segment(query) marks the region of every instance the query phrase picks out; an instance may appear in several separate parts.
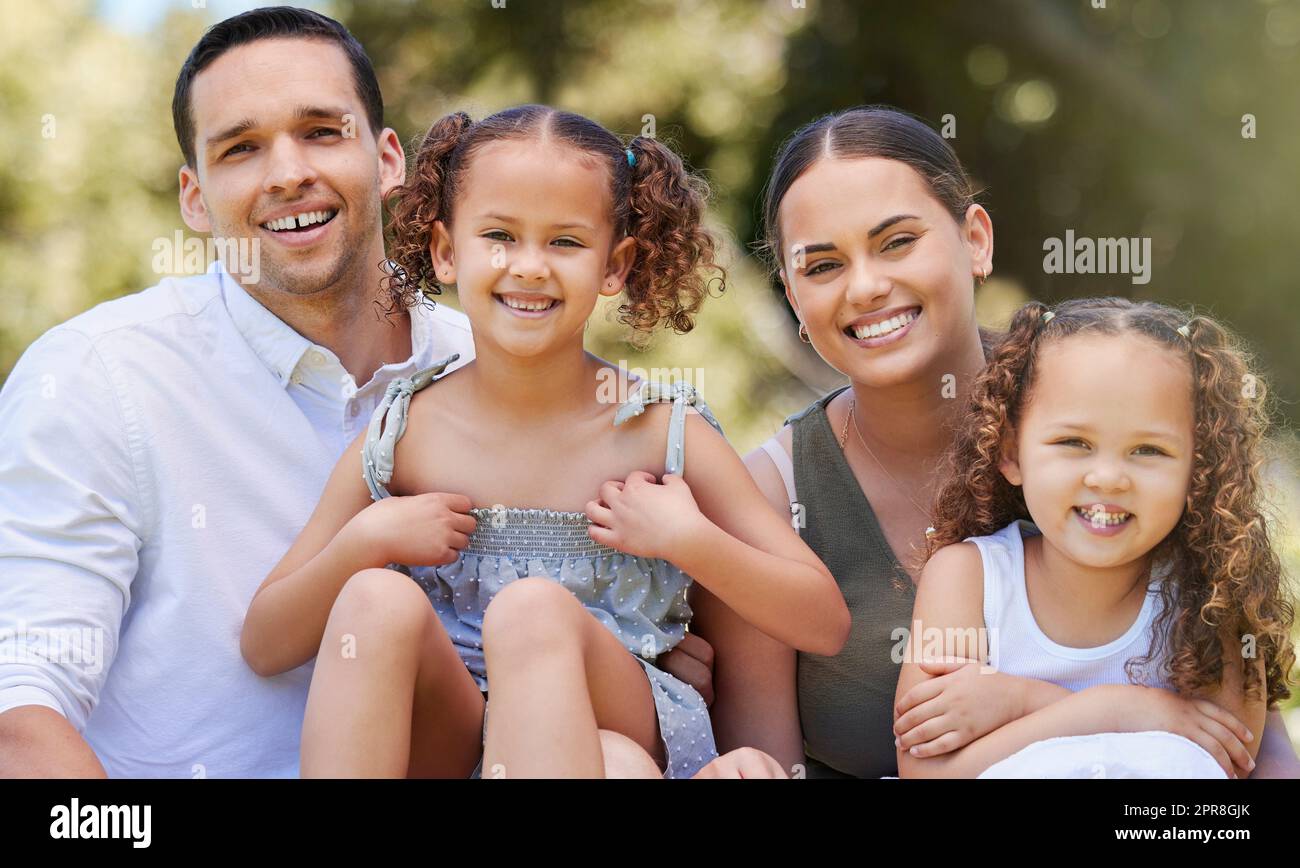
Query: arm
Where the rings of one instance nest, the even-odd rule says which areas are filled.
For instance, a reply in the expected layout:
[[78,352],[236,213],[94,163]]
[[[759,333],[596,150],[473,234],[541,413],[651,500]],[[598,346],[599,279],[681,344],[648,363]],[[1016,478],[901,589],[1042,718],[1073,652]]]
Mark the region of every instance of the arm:
[[[1007,724],[953,752],[940,755],[919,756],[900,750],[900,777],[975,777],[994,763],[1035,742],[1055,736],[1162,729],[1185,735],[1212,753],[1230,775],[1235,762],[1248,766],[1251,760],[1240,742],[1247,742],[1245,727],[1235,718],[1234,687],[1229,665],[1225,665],[1224,687],[1213,700],[1184,700],[1167,691],[1131,685],[1103,685],[1072,693]],[[961,656],[969,651],[956,644],[965,629],[982,627],[982,564],[976,546],[967,542],[940,549],[926,566],[918,586],[913,620],[914,628],[943,630],[946,655]],[[901,697],[927,677],[915,661],[904,660],[896,696]]]
[[[1253,737],[1245,742],[1245,748],[1250,760],[1244,763],[1237,757],[1234,770],[1237,777],[1247,777],[1255,767],[1255,757],[1259,752],[1267,715],[1266,701],[1263,695],[1266,682],[1263,658],[1246,659],[1242,654],[1242,646],[1237,637],[1226,632],[1221,637],[1223,658],[1222,679],[1218,689],[1205,695],[1205,699],[1227,712],[1243,724]],[[1261,695],[1257,698],[1247,695],[1245,688],[1245,672],[1247,665],[1256,670]]]
[[[699,584],[692,584],[689,593],[693,617],[690,629],[709,653],[692,655],[689,659],[677,648],[660,658],[661,666],[694,686],[706,697],[711,697],[710,714],[719,753],[753,746],[771,755],[792,775],[794,766],[805,762],[796,691],[796,651],[751,626]],[[745,464],[759,489],[777,514],[786,517],[788,509],[782,478],[765,452],[757,449],[745,458]]]
[[849,612],[833,576],[781,516],[775,514],[726,440],[696,413],[686,417],[687,478],[666,474],[658,485],[649,473],[634,472],[625,483],[607,482],[601,487],[600,500],[588,502],[587,511],[593,522],[589,532],[596,541],[637,555],[670,560],[737,614],[774,639],[799,650],[826,655],[838,654],[847,637],[850,625]]
[[[899,777],[974,777],[995,762],[1032,743],[1053,736],[1117,730],[1114,698],[1106,686],[1074,693],[999,728],[957,750],[940,755],[918,756],[904,749],[899,752]],[[926,565],[917,586],[912,629],[925,631],[924,635],[944,635],[944,656],[976,657],[983,663],[988,661],[984,642],[978,649],[961,646],[962,638],[983,632],[983,565],[977,546],[960,542],[937,551]],[[907,657],[902,664],[896,694],[900,700],[908,691],[929,678],[917,661]]]
[[1256,758],[1257,764],[1250,778],[1277,778],[1300,779],[1300,764],[1281,713],[1274,708],[1267,713],[1264,731]]
[[726,440],[699,416],[691,413],[687,420],[691,460],[685,469],[686,479],[706,521],[699,526],[701,532],[684,545],[675,563],[742,618],[775,640],[797,650],[829,656],[840,653],[851,627],[848,609],[834,577],[791,526],[788,503],[778,512],[758,488],[745,465]]
[[916,749],[915,756],[931,756],[958,749],[1004,725],[1042,708],[1070,694],[1071,690],[1046,681],[985,670],[981,661],[967,657],[919,660],[920,670],[929,678],[914,685],[895,704],[893,729],[898,747],[903,750]]
[[[22,356],[0,394],[0,629],[0,727],[0,776],[104,777],[104,769],[81,734],[96,704],[116,654],[119,632],[136,572],[147,516],[137,485],[138,462],[126,435],[125,413],[132,412],[120,396],[97,350],[86,336],[66,327],[42,335]],[[104,650],[93,666],[43,654],[44,638],[27,634],[34,629],[92,635]]]
[[251,668],[261,676],[276,675],[306,663],[316,655],[330,611],[346,580],[362,569],[386,565],[383,553],[366,544],[353,521],[372,502],[361,472],[360,451],[368,432],[364,431],[347,447],[330,475],[319,504],[293,544],[257,589],[246,614],[240,637],[240,652]]
[[774,757],[788,773],[805,759],[797,702],[795,651],[766,635],[742,619],[704,588],[693,585],[690,600],[693,613],[692,630],[705,638],[714,649],[713,683],[715,699],[709,711],[719,754],[746,746],[759,749]]
[[1059,736],[1084,735],[1106,732],[1140,731],[1144,726],[1132,724],[1126,711],[1132,698],[1125,693],[1132,685],[1099,685],[1072,694],[1042,709],[1008,724],[954,752],[938,756],[919,758],[900,751],[900,777],[976,777],[995,763],[1038,741]]
[[59,711],[40,705],[23,705],[0,714],[0,779],[27,778],[105,778],[106,774],[100,762],[84,739]]
[[347,580],[362,569],[386,566],[390,563],[441,564],[455,559],[453,548],[464,548],[475,525],[467,497],[435,493],[403,497],[390,497],[373,503],[361,472],[360,449],[367,434],[364,430],[345,450],[328,481],[317,508],[285,556],[268,575],[255,594],[246,615],[240,639],[241,654],[258,675],[269,676],[296,668],[316,656],[332,606]]

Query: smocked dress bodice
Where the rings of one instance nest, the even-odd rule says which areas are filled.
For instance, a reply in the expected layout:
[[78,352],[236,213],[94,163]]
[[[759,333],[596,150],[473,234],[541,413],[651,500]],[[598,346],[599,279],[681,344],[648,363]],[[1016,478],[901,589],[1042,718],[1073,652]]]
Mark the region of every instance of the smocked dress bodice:
[[[543,576],[561,584],[642,663],[651,684],[668,761],[667,777],[689,777],[716,755],[706,705],[693,688],[654,666],[655,659],[681,642],[692,614],[686,598],[691,578],[667,560],[637,556],[595,542],[589,535],[587,514],[542,508],[493,506],[472,508],[477,525],[455,562],[441,566],[389,565],[409,575],[424,589],[461,658],[482,691],[489,691],[482,635],[484,613],[494,597],[508,584],[523,577]],[[384,486],[391,482],[396,441],[404,434],[411,395],[432,383],[456,355],[411,378],[394,381],[373,416],[362,452],[364,476],[374,501],[390,495]],[[681,474],[684,468],[684,440],[686,407],[693,407],[721,434],[721,426],[689,383],[664,384],[648,381],[615,413],[615,426],[643,413],[650,402],[672,402],[664,473]]]

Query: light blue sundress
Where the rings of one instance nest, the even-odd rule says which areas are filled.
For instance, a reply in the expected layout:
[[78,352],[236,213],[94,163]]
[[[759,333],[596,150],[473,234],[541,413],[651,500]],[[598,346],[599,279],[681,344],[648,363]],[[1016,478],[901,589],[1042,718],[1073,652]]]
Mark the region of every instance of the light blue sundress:
[[[640,662],[649,680],[666,757],[665,778],[689,778],[717,755],[706,703],[694,688],[655,666],[655,659],[681,642],[692,613],[685,596],[692,579],[667,560],[639,557],[596,543],[586,532],[590,522],[585,513],[536,508],[472,508],[478,526],[455,562],[441,566],[390,565],[411,576],[424,590],[469,672],[484,692],[489,691],[481,631],[485,609],[501,589],[517,579],[534,576],[555,580],[575,595],[589,613],[614,634]],[[363,473],[374,501],[390,495],[384,486],[391,481],[396,441],[404,434],[411,395],[429,385],[458,356],[454,355],[411,377],[393,381],[372,417],[363,450]],[[690,384],[647,381],[616,411],[615,426],[643,413],[648,403],[672,402],[665,473],[681,474],[684,466],[684,426],[687,406],[692,406],[721,434],[721,427]]]

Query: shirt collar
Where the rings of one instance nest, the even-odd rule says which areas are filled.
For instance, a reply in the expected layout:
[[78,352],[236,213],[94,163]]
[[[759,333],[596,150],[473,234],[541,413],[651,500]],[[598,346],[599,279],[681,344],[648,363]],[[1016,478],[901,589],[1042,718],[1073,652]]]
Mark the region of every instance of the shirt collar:
[[[246,291],[238,281],[231,276],[217,259],[209,268],[209,273],[216,272],[228,310],[236,327],[259,358],[279,381],[282,387],[287,387],[293,373],[306,353],[314,345],[272,313]],[[410,307],[412,355],[409,359],[383,366],[404,369],[414,364],[417,368],[429,359],[432,337],[433,321],[429,311],[418,300]]]
[[293,371],[306,351],[312,346],[311,342],[274,315],[244,289],[240,283],[229,274],[218,260],[213,263],[209,270],[217,274],[227,308],[236,327],[254,352],[279,381],[282,386],[286,386]]

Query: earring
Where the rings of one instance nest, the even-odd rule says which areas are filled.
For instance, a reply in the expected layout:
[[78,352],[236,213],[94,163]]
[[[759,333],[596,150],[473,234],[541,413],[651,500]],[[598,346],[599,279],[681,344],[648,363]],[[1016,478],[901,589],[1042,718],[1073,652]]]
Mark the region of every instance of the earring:
[[986,268],[982,268],[979,277],[979,285],[982,286],[987,278],[988,272]]
[[798,334],[801,341],[805,343],[811,344],[811,341],[804,323],[800,322],[798,329]]

